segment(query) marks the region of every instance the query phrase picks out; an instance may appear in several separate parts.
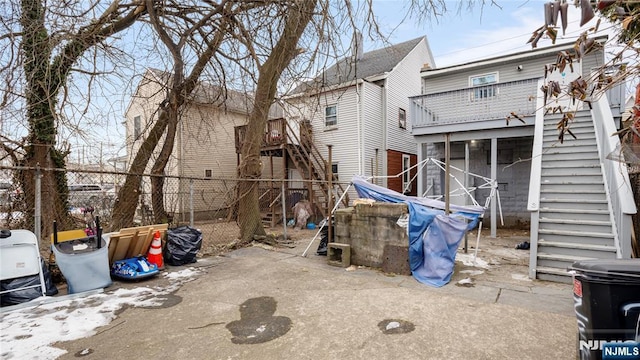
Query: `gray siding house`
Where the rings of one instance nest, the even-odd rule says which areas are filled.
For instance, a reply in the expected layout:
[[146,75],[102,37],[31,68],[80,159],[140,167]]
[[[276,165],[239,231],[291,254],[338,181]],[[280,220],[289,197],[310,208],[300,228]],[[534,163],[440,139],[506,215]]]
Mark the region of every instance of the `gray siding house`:
[[[544,103],[542,89],[551,79],[565,85],[579,77],[588,78],[594,70],[605,65],[603,49],[596,50],[573,61],[573,73],[568,67],[562,72],[556,71],[545,77],[545,65],[555,63],[560,51],[573,53],[573,43],[557,45],[443,68],[426,68],[422,70],[422,94],[410,98],[411,131],[417,143],[418,162],[430,158],[444,160],[448,140],[450,165],[461,170],[496,180],[497,196],[488,201],[492,188],[478,188],[482,182],[459,171],[460,183],[470,192],[480,205],[490,204],[485,218],[489,219],[492,237],[503,218],[505,226],[531,226],[531,277],[567,281],[566,267],[576,260],[605,257],[628,257],[630,248],[629,221],[636,208],[627,202],[619,203],[619,196],[630,190],[623,179],[606,179],[605,168],[619,166],[606,159],[605,144],[617,140],[606,135],[614,132],[599,128],[600,124],[607,124],[609,130],[617,128],[624,109],[624,87],[620,86],[589,98],[593,109],[579,101],[574,104],[566,94]],[[444,193],[444,172],[431,164],[418,171],[418,192],[426,196]],[[575,112],[576,120],[570,127],[579,139],[566,137],[563,143],[559,141],[556,125],[563,115],[548,110],[558,106],[565,112]],[[469,196],[453,197],[449,200],[456,204],[471,204]],[[607,185],[617,184],[619,180],[622,191],[612,191]],[[603,45],[607,38],[601,37],[596,40]],[[450,190],[455,190],[455,181]]]

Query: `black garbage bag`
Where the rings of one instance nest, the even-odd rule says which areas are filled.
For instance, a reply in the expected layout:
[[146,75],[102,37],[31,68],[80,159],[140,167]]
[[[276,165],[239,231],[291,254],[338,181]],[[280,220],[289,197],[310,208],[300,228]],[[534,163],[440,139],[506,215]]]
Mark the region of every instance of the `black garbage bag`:
[[334,225],[334,219],[332,216],[332,237],[331,241],[329,241],[329,234],[328,219],[324,219],[319,226],[322,227],[321,232],[321,240],[316,253],[321,256],[326,256],[328,249],[328,243],[331,242],[334,242],[335,233],[333,223]]
[[[0,295],[0,302],[1,306],[10,306],[30,301],[41,296],[41,288],[39,287],[32,288],[14,291]],[[6,291],[34,285],[40,285],[40,280],[39,275],[34,275],[0,281],[0,291]],[[43,270],[43,275],[46,289],[45,294],[47,296],[52,296],[58,294],[58,290],[54,283],[53,283],[51,274],[43,259],[41,259],[41,266]]]
[[202,233],[200,230],[187,226],[181,226],[176,228],[167,230],[167,239],[166,246],[164,250],[164,262],[169,265],[178,266],[196,262],[196,256],[202,245]]

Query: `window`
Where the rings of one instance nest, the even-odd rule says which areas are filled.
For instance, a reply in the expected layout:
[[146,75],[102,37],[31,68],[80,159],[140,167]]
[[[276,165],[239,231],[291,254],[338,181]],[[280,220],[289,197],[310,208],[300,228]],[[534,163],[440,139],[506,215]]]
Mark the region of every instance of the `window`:
[[332,163],[331,167],[332,173],[334,177],[333,178],[334,181],[339,181],[338,172],[338,163]]
[[212,170],[208,169],[205,170],[205,175],[203,175],[207,178],[211,178],[212,176]]
[[411,160],[410,155],[403,154],[402,157],[403,185],[402,183],[403,194],[407,194],[411,192],[412,190],[411,179],[411,175],[409,170],[411,167]]
[[472,87],[471,100],[478,100],[493,97],[497,95],[497,89],[495,85],[498,81],[498,73],[494,71],[494,73],[472,76],[469,79],[470,87]]
[[399,128],[404,129],[406,129],[406,110],[401,108],[399,110]]
[[325,125],[326,127],[335,126],[337,125],[337,106],[335,105],[329,105],[325,107]]
[[133,135],[134,139],[138,139],[140,137],[141,133],[141,117],[139,116],[135,116],[134,119],[134,124]]

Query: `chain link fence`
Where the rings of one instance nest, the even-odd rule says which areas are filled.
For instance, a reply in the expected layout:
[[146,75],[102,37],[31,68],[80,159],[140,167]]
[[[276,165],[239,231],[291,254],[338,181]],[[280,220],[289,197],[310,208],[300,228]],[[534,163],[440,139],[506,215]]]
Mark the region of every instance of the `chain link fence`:
[[[99,217],[103,229],[110,229],[114,205],[122,197],[130,197],[137,203],[133,219],[133,225],[145,225],[168,222],[170,227],[187,225],[200,229],[203,234],[203,247],[200,252],[203,256],[216,254],[233,247],[241,236],[237,221],[238,189],[239,179],[206,178],[163,176],[162,194],[158,196],[166,213],[166,221],[159,220],[154,214],[152,190],[152,175],[140,174],[140,187],[132,193],[120,192],[128,173],[81,170],[55,169],[31,169],[5,166],[0,169],[3,175],[0,179],[0,229],[29,229],[40,237],[43,250],[48,242],[52,227],[44,224],[42,214],[53,209],[44,196],[47,190],[43,180],[48,172],[63,172],[66,176],[68,192],[68,203],[64,209],[52,215],[57,220],[64,218],[71,219],[71,224],[58,225],[59,230],[82,228],[95,217]],[[309,192],[302,181],[299,188],[290,187],[288,181],[267,179],[256,180],[259,194],[259,216],[268,233],[287,233],[286,222],[290,224],[294,216],[292,206],[300,200],[309,199]],[[322,217],[318,208],[309,220],[318,223]]]

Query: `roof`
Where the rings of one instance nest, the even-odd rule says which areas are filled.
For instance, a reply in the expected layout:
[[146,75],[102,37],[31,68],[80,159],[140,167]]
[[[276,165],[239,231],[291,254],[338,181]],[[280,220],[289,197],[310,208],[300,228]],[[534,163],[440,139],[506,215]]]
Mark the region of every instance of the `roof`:
[[[252,111],[254,98],[253,93],[233,90],[206,82],[200,81],[196,86],[190,96],[188,101],[195,104],[208,105],[222,108],[226,111],[247,115]],[[149,81],[154,81],[165,87],[170,80],[170,73],[156,69],[148,69],[148,73],[152,74],[153,78],[145,76]],[[280,117],[279,106],[274,103],[271,107],[269,113],[269,118],[275,118]]]
[[364,53],[357,62],[353,56],[345,57],[332,66],[327,69],[314,79],[299,86],[293,90],[293,94],[316,88],[338,85],[360,79],[365,79],[384,74],[391,71],[422,41],[426,41],[426,37],[422,36],[414,39],[379,49]]

